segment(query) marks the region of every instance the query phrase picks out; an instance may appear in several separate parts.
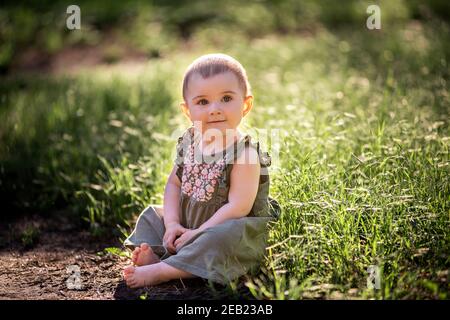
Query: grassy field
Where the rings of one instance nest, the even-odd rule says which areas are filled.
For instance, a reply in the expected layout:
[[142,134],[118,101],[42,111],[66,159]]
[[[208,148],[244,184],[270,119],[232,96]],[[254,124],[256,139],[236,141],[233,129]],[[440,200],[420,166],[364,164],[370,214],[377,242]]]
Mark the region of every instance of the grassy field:
[[[148,203],[162,203],[165,180],[173,164],[176,138],[189,124],[178,109],[183,71],[193,59],[204,53],[220,51],[236,57],[247,69],[256,105],[241,127],[258,138],[261,128],[279,135],[279,143],[264,144],[273,156],[271,195],[279,201],[283,211],[279,220],[271,227],[268,250],[262,273],[249,279],[246,285],[258,299],[338,298],[415,299],[421,298],[449,299],[450,239],[450,105],[448,89],[450,41],[448,24],[439,20],[421,21],[405,19],[384,24],[382,30],[368,31],[363,23],[357,27],[342,25],[335,29],[319,22],[309,29],[289,30],[289,25],[262,31],[251,25],[242,33],[222,29],[219,21],[216,29],[193,28],[188,39],[178,38],[167,43],[164,33],[145,47],[154,57],[137,69],[117,68],[92,68],[69,75],[7,75],[0,81],[0,188],[6,213],[13,215],[60,210],[82,221],[95,235],[108,233],[123,239],[130,230],[136,216]],[[367,289],[368,266],[378,266],[382,277],[380,290]],[[169,45],[156,56],[153,46]],[[138,48],[143,40],[137,36],[133,38]],[[133,30],[140,30],[137,20]]]

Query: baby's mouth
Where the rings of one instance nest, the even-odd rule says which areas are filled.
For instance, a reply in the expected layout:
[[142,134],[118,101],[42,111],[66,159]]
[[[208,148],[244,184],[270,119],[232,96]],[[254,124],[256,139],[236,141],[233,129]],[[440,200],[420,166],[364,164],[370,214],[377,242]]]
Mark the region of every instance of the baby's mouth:
[[208,124],[215,123],[225,122],[225,120],[216,120],[218,121],[213,121],[207,122]]

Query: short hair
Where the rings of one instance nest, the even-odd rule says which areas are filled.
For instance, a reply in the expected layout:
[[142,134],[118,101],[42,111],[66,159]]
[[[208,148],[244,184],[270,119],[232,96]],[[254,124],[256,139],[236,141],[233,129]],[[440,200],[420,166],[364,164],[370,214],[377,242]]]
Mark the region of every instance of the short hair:
[[237,60],[228,55],[220,53],[216,53],[214,54],[209,54],[201,56],[192,62],[187,69],[184,76],[182,87],[183,98],[186,102],[186,95],[189,79],[195,74],[200,74],[204,79],[227,72],[232,72],[237,78],[240,86],[245,96],[251,95],[251,89],[245,69]]

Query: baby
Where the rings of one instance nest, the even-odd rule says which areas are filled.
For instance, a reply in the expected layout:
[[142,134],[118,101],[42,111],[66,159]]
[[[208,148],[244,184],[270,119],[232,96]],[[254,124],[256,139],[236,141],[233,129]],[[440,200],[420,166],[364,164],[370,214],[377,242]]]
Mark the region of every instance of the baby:
[[122,270],[127,286],[134,288],[154,285],[174,279],[198,277],[225,284],[251,271],[257,271],[264,256],[267,237],[267,225],[274,215],[272,204],[279,208],[275,200],[269,198],[269,178],[267,168],[270,164],[270,155],[260,150],[259,143],[253,143],[251,137],[240,132],[238,126],[253,107],[253,98],[246,72],[240,63],[231,57],[223,54],[212,54],[199,57],[188,67],[183,80],[183,101],[180,108],[193,124],[178,140],[175,164],[169,176],[165,189],[163,206],[149,206],[139,216],[134,231],[125,242],[126,246],[134,248],[131,265]]

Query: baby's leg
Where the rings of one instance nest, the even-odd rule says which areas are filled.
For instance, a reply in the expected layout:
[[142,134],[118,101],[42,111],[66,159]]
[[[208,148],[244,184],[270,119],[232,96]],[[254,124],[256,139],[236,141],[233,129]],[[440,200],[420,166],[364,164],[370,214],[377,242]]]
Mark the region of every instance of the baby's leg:
[[162,205],[152,205],[152,206],[155,210],[156,213],[161,217],[165,216],[164,215],[164,206]]
[[146,243],[142,243],[140,247],[136,247],[132,254],[132,261],[134,265],[139,266],[147,265],[155,263],[160,261],[159,257],[152,250],[150,246]]
[[[151,248],[147,243],[143,243],[138,247],[136,247],[132,253],[132,260],[133,264],[137,266],[141,266],[155,263],[160,261],[159,256],[154,253]],[[164,214],[164,209],[163,205],[152,204],[148,207],[153,209],[155,214],[162,219]]]
[[196,277],[189,273],[179,269],[173,267],[163,262],[152,264],[139,267],[130,266],[124,269],[124,278],[128,286],[132,288],[136,288],[155,285],[175,279],[187,278],[191,278]]

